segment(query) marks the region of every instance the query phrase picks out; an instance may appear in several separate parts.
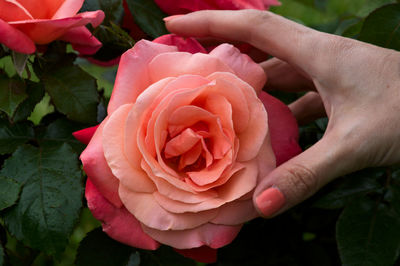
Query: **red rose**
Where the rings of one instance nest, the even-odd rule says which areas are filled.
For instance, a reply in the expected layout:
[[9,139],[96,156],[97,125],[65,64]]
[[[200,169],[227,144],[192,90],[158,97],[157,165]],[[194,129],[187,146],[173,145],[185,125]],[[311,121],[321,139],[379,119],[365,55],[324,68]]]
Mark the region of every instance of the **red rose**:
[[104,18],[104,14],[102,10],[91,12],[77,13],[85,0],[2,0],[0,3],[0,42],[15,51],[28,54],[35,52],[36,48],[35,44],[46,44],[56,40],[63,40],[71,43],[74,49],[78,50],[82,54],[93,54],[100,48],[101,44],[90,32],[84,25],[90,23],[95,27],[99,25]]
[[258,181],[276,167],[276,161],[281,163],[300,152],[297,142],[297,126],[294,118],[286,106],[276,99],[261,91],[266,79],[264,71],[248,57],[231,45],[223,44],[208,54],[195,39],[184,39],[168,34],[152,42],[140,41],[122,56],[112,96],[108,108],[108,117],[97,127],[75,132],[77,138],[86,142],[91,139],[81,158],[88,179],[86,189],[86,198],[93,215],[103,223],[103,230],[113,238],[131,246],[148,249],[156,249],[160,243],[172,246],[185,255],[209,262],[216,259],[214,250],[230,243],[238,233],[243,223],[258,216],[253,206],[252,195]]
[[160,8],[169,15],[184,14],[195,11],[204,10],[229,10],[252,9],[264,10],[274,5],[280,5],[280,2],[277,0],[154,0]]

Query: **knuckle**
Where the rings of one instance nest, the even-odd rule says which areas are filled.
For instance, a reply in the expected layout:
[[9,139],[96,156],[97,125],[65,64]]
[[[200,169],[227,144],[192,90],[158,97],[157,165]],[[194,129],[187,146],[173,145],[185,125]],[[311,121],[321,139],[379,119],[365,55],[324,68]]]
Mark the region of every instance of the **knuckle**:
[[255,41],[260,35],[260,27],[262,30],[265,26],[269,26],[269,22],[272,18],[272,14],[266,11],[262,11],[258,10],[249,9],[247,10],[243,10],[243,14],[247,19],[246,20],[248,31],[248,38],[249,42]]
[[307,197],[313,194],[317,191],[318,187],[318,180],[315,173],[311,170],[305,166],[297,164],[293,164],[290,168],[286,169],[287,173],[286,180],[288,189],[292,191],[288,191],[289,197],[294,197],[294,200],[297,201],[306,196]]

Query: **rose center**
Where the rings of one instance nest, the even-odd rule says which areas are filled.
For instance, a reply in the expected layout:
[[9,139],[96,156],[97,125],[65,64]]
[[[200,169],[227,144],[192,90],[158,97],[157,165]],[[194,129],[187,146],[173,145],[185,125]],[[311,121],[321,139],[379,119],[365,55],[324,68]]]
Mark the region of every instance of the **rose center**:
[[170,132],[164,150],[164,156],[167,161],[180,171],[186,172],[189,171],[197,171],[210,166],[213,162],[214,158],[211,152],[213,144],[210,133],[208,131],[208,127],[205,123],[199,122],[192,126],[183,130],[179,134],[175,135]]

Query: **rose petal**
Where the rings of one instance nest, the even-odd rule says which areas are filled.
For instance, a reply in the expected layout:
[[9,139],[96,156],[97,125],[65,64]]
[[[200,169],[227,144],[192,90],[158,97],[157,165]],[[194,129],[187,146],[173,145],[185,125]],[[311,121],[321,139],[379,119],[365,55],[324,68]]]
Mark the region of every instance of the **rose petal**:
[[[143,94],[143,99],[147,99],[146,102],[150,99],[151,103],[146,109],[146,113],[149,115],[144,119],[148,120],[147,127],[146,137],[145,142],[146,142],[147,150],[152,156],[156,156],[156,148],[154,142],[154,133],[153,129],[155,125],[156,121],[159,117],[161,112],[165,109],[171,100],[174,95],[187,90],[193,89],[197,89],[196,91],[192,91],[195,95],[189,98],[192,99],[197,95],[198,88],[204,86],[210,82],[203,77],[192,75],[184,75],[177,78],[170,78],[162,79],[169,82],[168,84],[164,82],[165,85],[156,87],[157,89],[150,87]],[[161,80],[155,83],[156,84],[160,83],[163,80]],[[190,103],[189,99],[185,101],[185,102]],[[140,108],[145,108],[142,104]],[[143,111],[139,112],[142,113]]]
[[213,219],[217,214],[219,210],[210,210],[197,213],[171,213],[162,208],[157,202],[152,194],[148,193],[138,193],[127,190],[123,186],[119,186],[119,195],[126,208],[142,223],[149,227],[159,230],[182,230],[197,227]]
[[2,20],[6,22],[12,21],[21,20],[33,19],[33,16],[22,4],[15,0],[3,1],[5,0],[1,1],[0,2],[0,20]]
[[270,138],[269,133],[269,131],[260,149],[260,151],[256,159],[258,163],[259,177],[258,183],[259,182],[273,170],[276,168],[276,158],[273,150],[271,146],[271,142]]
[[[79,11],[83,4],[84,0],[61,0],[62,3],[58,8],[56,12],[51,18],[54,19],[64,18],[74,16]],[[56,2],[53,0],[48,0],[48,2]],[[27,0],[30,1],[32,0]]]
[[[218,179],[214,182],[206,184],[200,186],[194,182],[193,182],[191,178],[186,178],[185,181],[188,185],[189,184],[193,191],[198,192],[202,192],[215,188],[224,184],[228,181],[232,174],[233,174],[243,168],[243,165],[240,163],[235,163],[232,167],[232,164],[231,164],[225,168],[225,170]],[[233,151],[233,155],[229,154],[227,154],[225,158],[219,161],[221,161],[222,167],[227,164],[227,162],[231,161],[232,163],[232,158],[235,158],[237,153],[238,147],[238,140],[236,139],[234,147],[235,147],[235,150]]]
[[133,104],[127,104],[118,108],[108,119],[104,124],[104,128],[102,134],[102,141],[104,152],[104,156],[114,176],[120,180],[122,186],[134,191],[145,192],[152,192],[156,189],[153,183],[147,176],[137,165],[131,165],[127,159],[124,150],[124,144],[126,120],[128,114],[132,108]]
[[212,1],[196,0],[189,1],[185,0],[155,0],[155,1],[160,8],[166,13],[170,15],[181,14],[189,13],[189,12],[201,10],[213,9],[217,9],[215,5],[214,6]]
[[[179,161],[178,169],[181,171],[183,169],[187,166],[194,164],[199,159],[203,152],[203,147],[207,148],[205,144],[203,139],[203,141],[199,142],[193,147],[185,153],[180,156]],[[207,159],[207,154],[210,159],[212,157],[210,152],[206,150],[206,157]]]
[[204,108],[208,111],[214,114],[220,118],[220,122],[222,127],[223,128],[225,133],[229,131],[229,135],[231,135],[231,141],[233,142],[234,133],[234,129],[232,115],[232,106],[227,99],[223,96],[219,94],[210,94],[207,98]]
[[[218,208],[228,202],[230,202],[238,199],[250,192],[254,189],[257,183],[258,176],[257,167],[258,167],[257,162],[250,162],[245,164],[243,168],[235,168],[235,171],[226,183],[222,186],[216,189],[219,197],[211,198],[195,204],[189,204],[174,200],[171,199],[157,192],[153,194],[155,199],[158,203],[161,206],[167,211],[175,213],[181,213],[192,212],[194,213]],[[238,224],[237,221],[231,221],[235,224]],[[226,224],[232,224],[228,220]]]
[[95,126],[80,130],[72,133],[75,138],[82,143],[87,145],[90,141],[99,126],[98,124],[97,126]]
[[[30,54],[35,52],[36,48],[36,47],[33,41],[26,35],[22,32],[9,25],[9,24],[1,19],[0,20],[0,42],[12,50],[13,50],[20,53]],[[1,11],[1,6],[0,9]]]
[[[133,106],[128,115],[126,120],[125,145],[124,150],[129,163],[136,167],[140,167],[143,157],[138,147],[138,134],[140,129],[144,124],[148,122],[150,118],[152,113],[153,105],[161,100],[157,98],[166,90],[164,89],[176,79],[174,78],[168,78],[155,83],[150,86],[141,94],[139,96],[136,102]],[[148,134],[152,134],[151,130]],[[155,150],[153,153],[155,154]]]
[[174,34],[167,34],[159,37],[153,40],[154,43],[158,43],[167,45],[176,46],[180,52],[186,52],[194,54],[195,53],[208,53],[205,49],[196,39],[188,37],[188,38],[181,37]]
[[176,252],[184,256],[185,257],[193,259],[199,262],[206,263],[213,263],[217,261],[217,249],[214,249],[207,246],[201,246],[201,247],[189,249],[175,249]]
[[210,52],[210,56],[215,57],[219,59],[233,69],[236,75],[240,78],[245,81],[253,87],[258,94],[261,91],[265,84],[266,80],[266,76],[264,71],[261,66],[257,64],[248,56],[244,54],[240,53],[240,51],[232,45],[228,44],[221,44]]
[[[178,89],[177,91],[166,96],[163,100],[152,113],[152,116],[148,124],[147,128],[143,127],[140,128],[139,133],[138,146],[144,159],[151,168],[153,172],[157,173],[157,176],[163,178],[176,186],[188,191],[192,191],[193,190],[179,179],[181,178],[177,172],[166,164],[163,159],[161,154],[161,150],[168,134],[167,132],[168,124],[168,118],[170,114],[174,110],[180,106],[188,105],[206,86],[205,86],[193,89]],[[156,149],[157,161],[152,149],[151,145],[154,145]],[[151,135],[153,130],[152,126],[154,122],[154,135]],[[154,144],[150,141],[154,138]],[[144,139],[146,136],[146,142]]]
[[99,25],[104,18],[104,12],[100,10],[96,11],[90,12],[85,12],[78,14],[73,17],[53,20],[49,19],[42,19],[26,20],[13,22],[9,22],[9,24],[28,35],[31,40],[38,44],[46,44],[61,37],[71,28],[76,27],[83,26],[90,23],[95,27]]
[[221,198],[228,202],[235,200],[241,197],[249,192],[254,189],[257,183],[258,175],[258,168],[257,161],[253,160],[255,161],[250,161],[241,163],[236,167],[233,169],[240,169],[240,171],[236,170],[236,171],[224,185],[217,188],[218,193],[220,198]]
[[192,129],[188,128],[182,132],[182,133],[175,137],[170,140],[165,146],[164,153],[166,157],[166,158],[170,158],[181,155],[187,152],[195,146],[200,141],[201,137],[195,133]]
[[297,123],[295,118],[288,107],[283,103],[274,97],[262,91],[259,96],[265,107],[268,113],[268,121],[271,141],[271,145],[276,157],[276,162],[278,166],[298,154],[302,151],[298,143],[298,128]]
[[218,215],[212,220],[210,222],[215,224],[232,225],[239,225],[251,220],[259,216],[257,212],[254,207],[252,199],[242,201],[236,201],[230,202],[220,207]]
[[[144,163],[144,168],[148,175],[155,183],[157,187],[158,192],[167,197],[171,199],[186,203],[200,203],[209,199],[217,197],[219,195],[215,191],[211,189],[203,192],[192,192],[185,190],[173,185],[166,181],[162,178],[158,178],[150,169],[151,168]],[[184,184],[188,186],[185,182]]]
[[221,120],[219,116],[214,115],[208,111],[199,107],[191,105],[187,105],[178,108],[172,113],[168,115],[168,130],[174,135],[175,131],[180,131],[195,124],[199,122],[205,123],[208,127],[209,134],[211,135],[210,141],[212,141],[211,148],[211,153],[215,159],[222,159],[227,152],[232,148],[232,144],[230,139],[225,135],[221,124]]
[[169,77],[175,77],[187,74],[193,75],[197,75],[205,77],[217,71],[228,72],[235,72],[225,64],[219,59],[205,54],[199,53],[193,54],[182,52],[171,52],[158,55],[153,58],[149,64],[149,68],[150,78],[153,83],[164,78]]
[[[32,16],[35,19],[49,19],[53,17],[53,16],[62,5],[65,0],[44,0],[40,1],[24,0],[17,0],[16,2],[20,3]],[[80,5],[77,11],[71,15],[75,15],[82,5],[83,1],[79,0],[74,2],[76,2]]]
[[209,167],[203,169],[199,171],[191,171],[186,173],[190,178],[190,179],[195,185],[193,190],[197,191],[198,187],[208,186],[212,186],[207,189],[214,187],[211,184],[215,183],[218,179],[220,179],[224,171],[229,169],[233,162],[233,151],[229,151],[222,159],[216,161]]
[[229,1],[223,0],[215,0],[211,1],[203,0],[155,0],[158,6],[166,13],[170,15],[183,14],[195,11],[202,10],[228,10],[251,9],[255,9],[264,10],[271,5],[276,5],[277,0],[233,0]]
[[139,94],[140,94],[151,84],[148,69],[149,62],[157,55],[163,53],[177,51],[176,47],[158,44],[143,40],[137,42],[133,48],[124,53],[121,57],[113,92],[108,107],[108,114],[111,114],[120,106],[127,103],[134,103]]
[[143,231],[140,224],[135,217],[128,212],[124,207],[118,208],[113,205],[105,199],[88,178],[86,185],[86,189],[85,194],[89,208],[96,219],[102,221],[103,231],[107,233],[112,238],[118,241],[134,247],[153,250],[158,248],[159,244],[146,234]]
[[82,153],[80,157],[83,165],[83,168],[88,177],[89,177],[105,198],[117,207],[121,207],[122,203],[119,197],[118,192],[119,181],[112,173],[106,162],[101,141],[101,136],[104,124],[107,120],[107,117],[99,126],[94,134],[85,150]]
[[[244,99],[247,103],[249,114],[249,119],[245,130],[237,134],[239,141],[240,148],[237,159],[239,162],[251,160],[257,155],[264,140],[268,132],[268,116],[263,104],[257,96],[251,86],[236,77],[230,73],[214,73],[207,78],[217,80],[217,85],[221,84],[219,87],[223,88],[236,86],[240,88],[243,92]],[[224,94],[231,103],[232,105],[234,122],[235,124],[235,111],[236,105],[229,99],[227,94]],[[230,86],[226,84],[231,84]]]
[[276,0],[263,0],[264,5],[267,6],[278,6],[282,4],[278,1]]
[[81,26],[81,27],[72,28],[59,38],[61,40],[71,43],[72,47],[82,55],[87,55],[96,53],[100,48],[102,44],[85,26]]
[[205,245],[215,249],[219,248],[228,244],[232,242],[239,232],[241,228],[241,225],[235,226],[218,225],[207,223],[193,229],[183,230],[173,230],[163,231],[154,229],[146,226],[142,224],[143,230],[154,239],[160,242],[178,249],[187,249],[199,247]]

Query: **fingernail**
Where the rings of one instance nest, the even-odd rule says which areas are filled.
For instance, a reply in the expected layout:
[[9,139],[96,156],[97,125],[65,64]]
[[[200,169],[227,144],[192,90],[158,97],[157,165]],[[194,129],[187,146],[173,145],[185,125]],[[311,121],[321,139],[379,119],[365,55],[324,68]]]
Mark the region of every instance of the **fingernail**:
[[256,203],[258,208],[262,213],[265,217],[271,216],[281,209],[285,202],[285,198],[281,191],[275,187],[271,187],[264,191],[259,195],[258,195],[256,199]]
[[185,16],[183,15],[174,15],[170,16],[163,18],[164,21],[167,22],[180,17]]

